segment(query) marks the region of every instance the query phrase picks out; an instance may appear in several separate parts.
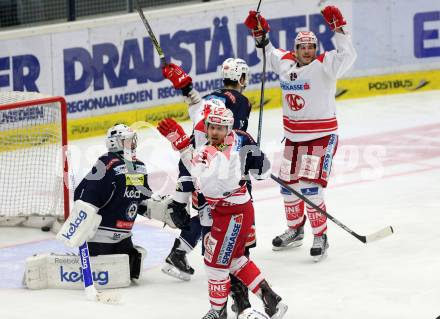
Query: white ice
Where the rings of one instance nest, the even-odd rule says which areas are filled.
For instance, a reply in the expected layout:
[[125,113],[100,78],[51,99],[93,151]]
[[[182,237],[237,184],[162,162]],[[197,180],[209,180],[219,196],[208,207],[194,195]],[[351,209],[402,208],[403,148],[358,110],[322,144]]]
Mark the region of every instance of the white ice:
[[[271,248],[271,239],[286,229],[283,208],[278,186],[270,180],[254,184],[258,247],[251,252],[252,258],[261,269],[276,291],[289,306],[285,319],[394,319],[435,318],[440,315],[439,299],[440,295],[440,234],[440,91],[426,92],[338,101],[340,144],[334,163],[332,180],[326,192],[326,203],[328,211],[352,229],[361,234],[368,234],[391,224],[396,233],[380,241],[365,245],[329,220],[329,257],[320,263],[313,263],[309,254],[312,238],[308,223],[303,247],[274,253]],[[123,302],[118,305],[106,305],[86,300],[83,291],[51,290],[31,291],[20,287],[24,259],[36,252],[65,251],[54,239],[54,235],[37,230],[4,228],[0,229],[0,318],[128,318],[201,318],[209,308],[206,277],[199,247],[189,257],[189,262],[197,271],[190,282],[180,282],[161,273],[160,267],[172,244],[176,232],[139,216],[135,228],[134,241],[146,247],[149,252],[141,283],[122,290]],[[145,161],[152,172],[151,183],[154,190],[163,193],[173,190],[177,157],[166,141],[151,130],[140,130],[139,158]],[[100,154],[105,151],[103,137],[72,142],[71,157],[76,183],[83,176]],[[263,148],[274,161],[275,173],[281,148],[281,109],[264,111]],[[259,112],[253,112],[251,118],[250,132],[255,135]],[[252,296],[251,302],[257,308],[262,309],[260,301]],[[231,311],[228,318],[234,318]],[[190,124],[184,126],[189,130]]]

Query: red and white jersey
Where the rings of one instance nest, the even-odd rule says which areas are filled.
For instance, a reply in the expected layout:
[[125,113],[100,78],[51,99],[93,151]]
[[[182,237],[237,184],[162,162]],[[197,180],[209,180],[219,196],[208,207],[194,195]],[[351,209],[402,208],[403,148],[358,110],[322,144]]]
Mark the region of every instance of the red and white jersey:
[[222,151],[211,145],[204,145],[198,148],[193,151],[190,170],[191,174],[196,180],[196,186],[210,204],[214,204],[218,203],[222,206],[226,206],[246,203],[251,199],[245,184],[240,186],[243,176],[240,155],[240,151],[243,139],[233,130],[225,139],[226,146]]
[[[266,47],[266,56],[268,65],[279,75],[280,85],[282,90],[284,135],[288,139],[295,142],[313,140],[337,132],[336,105],[335,101],[336,85],[337,80],[352,66],[357,56],[350,37],[348,34],[335,33],[334,37],[336,49],[322,54],[306,66],[298,67],[294,53],[275,48],[269,43]],[[260,55],[262,50],[257,50]]]

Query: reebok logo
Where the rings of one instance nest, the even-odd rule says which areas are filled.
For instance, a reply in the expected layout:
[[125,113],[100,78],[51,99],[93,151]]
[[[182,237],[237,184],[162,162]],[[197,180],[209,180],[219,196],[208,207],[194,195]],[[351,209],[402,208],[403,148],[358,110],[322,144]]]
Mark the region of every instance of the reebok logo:
[[[63,266],[60,266],[60,281],[63,282],[74,282],[83,281],[83,277],[82,272],[80,267],[78,271],[79,272],[74,271],[68,272],[69,271],[64,271]],[[95,272],[92,273],[93,281],[98,283],[99,285],[104,286],[102,285],[107,285],[109,281],[109,275],[108,271],[102,271],[97,273]]]
[[81,210],[79,213],[77,218],[72,222],[70,222],[70,226],[67,232],[67,233],[61,235],[70,241],[71,238],[75,233],[77,229],[80,225],[87,217],[87,213]]

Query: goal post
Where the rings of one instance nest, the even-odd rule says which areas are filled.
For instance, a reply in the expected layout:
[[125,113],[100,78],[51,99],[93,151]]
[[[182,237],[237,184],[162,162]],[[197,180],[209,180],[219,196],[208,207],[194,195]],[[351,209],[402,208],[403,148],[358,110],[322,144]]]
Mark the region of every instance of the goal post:
[[67,110],[65,99],[61,97],[54,97],[32,92],[0,92],[0,226],[21,226],[36,227],[51,226],[55,220],[66,219],[69,213],[69,199],[67,149],[67,122],[66,118]]

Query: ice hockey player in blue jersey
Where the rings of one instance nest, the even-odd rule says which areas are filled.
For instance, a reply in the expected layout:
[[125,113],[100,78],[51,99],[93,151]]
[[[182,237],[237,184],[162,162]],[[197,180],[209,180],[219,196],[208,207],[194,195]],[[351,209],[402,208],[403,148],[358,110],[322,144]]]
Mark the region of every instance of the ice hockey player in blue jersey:
[[74,205],[71,215],[65,224],[69,224],[74,217],[83,211],[91,216],[78,226],[74,235],[62,228],[56,237],[71,247],[80,246],[86,239],[89,249],[90,256],[120,254],[127,254],[129,258],[130,279],[138,279],[141,273],[143,257],[146,253],[145,249],[133,245],[131,231],[138,213],[139,214],[162,221],[174,228],[185,225],[189,222],[189,216],[184,206],[177,210],[172,207],[170,197],[154,195],[148,184],[148,177],[146,165],[136,158],[137,134],[129,127],[123,124],[118,124],[108,129],[106,143],[108,153],[100,156],[91,170],[82,180],[75,190],[74,195]]

